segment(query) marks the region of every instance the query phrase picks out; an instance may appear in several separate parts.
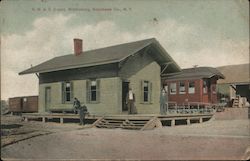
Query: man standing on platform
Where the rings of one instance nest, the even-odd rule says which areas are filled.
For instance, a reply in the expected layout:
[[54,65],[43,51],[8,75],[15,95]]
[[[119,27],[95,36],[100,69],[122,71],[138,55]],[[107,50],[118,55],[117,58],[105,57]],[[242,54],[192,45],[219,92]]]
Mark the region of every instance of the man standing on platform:
[[73,105],[74,111],[74,112],[76,115],[78,111],[80,121],[80,125],[84,125],[85,123],[85,116],[88,112],[87,107],[85,105],[81,106],[81,104],[79,100],[78,100],[75,96]]
[[132,88],[129,88],[129,91],[126,98],[126,103],[128,107],[128,114],[136,114],[137,112],[136,108],[134,102],[135,104],[135,95],[132,90]]
[[160,95],[160,113],[161,115],[165,115],[166,113],[166,109],[167,95],[164,88],[163,88]]
[[78,111],[80,120],[80,125],[84,125],[85,123],[85,116],[88,112],[87,108],[84,104],[82,107],[81,105]]

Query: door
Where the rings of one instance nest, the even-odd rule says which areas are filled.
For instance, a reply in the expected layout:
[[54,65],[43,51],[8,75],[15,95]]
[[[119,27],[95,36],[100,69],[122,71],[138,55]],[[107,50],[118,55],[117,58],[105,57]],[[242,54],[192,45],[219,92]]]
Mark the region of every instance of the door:
[[216,88],[216,84],[212,84],[211,87],[211,98],[210,96],[211,100],[211,103],[217,103],[217,99]]
[[129,82],[124,82],[126,81],[122,82],[122,111],[128,111],[128,108],[126,104],[126,97],[129,90]]
[[46,87],[45,90],[45,111],[48,111],[50,109],[51,101],[51,87]]
[[21,98],[21,111],[24,112],[28,112],[28,111],[27,108],[28,110],[27,105],[27,98],[25,97],[23,98]]

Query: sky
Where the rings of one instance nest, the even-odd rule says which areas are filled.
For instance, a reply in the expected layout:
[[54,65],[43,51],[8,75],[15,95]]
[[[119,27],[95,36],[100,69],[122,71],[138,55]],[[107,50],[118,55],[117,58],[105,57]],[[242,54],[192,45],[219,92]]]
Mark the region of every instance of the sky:
[[79,38],[83,39],[83,50],[90,50],[122,43],[140,40],[155,37],[181,68],[189,68],[195,65],[202,66],[209,66],[214,67],[235,64],[249,63],[249,5],[247,0],[151,0],[129,0],[125,1],[119,0],[11,0],[2,0],[0,4],[1,60],[1,99],[7,99],[11,97],[21,96],[38,95],[38,77],[34,74],[22,75],[18,75],[19,72],[41,63],[54,57],[73,53],[73,38]]

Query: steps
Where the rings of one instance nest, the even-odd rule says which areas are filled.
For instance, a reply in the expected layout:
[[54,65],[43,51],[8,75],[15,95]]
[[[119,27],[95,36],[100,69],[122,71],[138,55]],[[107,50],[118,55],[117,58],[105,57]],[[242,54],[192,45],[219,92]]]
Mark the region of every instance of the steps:
[[233,106],[231,107],[235,108],[238,108],[239,106],[239,96],[236,96],[236,97],[233,102]]
[[124,129],[128,129],[141,130],[149,120],[125,120],[123,123],[122,128]]
[[95,126],[99,128],[121,128],[121,126],[124,120],[120,120],[108,119],[104,118],[100,120]]
[[103,117],[103,118],[97,120],[94,124],[95,127],[100,128],[108,128],[112,129],[117,128],[127,129],[134,130],[147,130],[152,129],[156,127],[158,127],[160,121],[159,120],[157,117],[151,117],[147,119],[137,120],[126,118],[128,119],[112,118],[107,118]]

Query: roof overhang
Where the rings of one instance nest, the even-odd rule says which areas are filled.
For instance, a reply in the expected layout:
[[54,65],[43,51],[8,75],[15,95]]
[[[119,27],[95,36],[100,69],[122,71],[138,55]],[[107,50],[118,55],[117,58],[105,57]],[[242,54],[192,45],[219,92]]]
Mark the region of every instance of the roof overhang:
[[226,78],[222,75],[213,74],[211,75],[199,75],[185,76],[181,76],[182,72],[177,72],[179,73],[172,73],[163,75],[163,78],[169,80],[187,80],[202,79],[209,79],[213,77],[217,77],[217,79],[222,79]]
[[[156,62],[157,60],[160,66],[161,66],[162,70],[161,69],[162,73],[160,74],[169,73],[173,73],[180,72],[181,70],[181,68],[179,66],[174,60],[168,53],[160,44],[156,39],[152,45],[154,50],[155,48],[159,53],[158,57],[156,57]],[[163,70],[164,68],[164,72]]]
[[111,60],[113,61],[97,62],[88,64],[84,64],[71,66],[67,66],[55,69],[39,70],[35,70],[35,72],[33,67],[32,69],[32,67],[24,71],[19,73],[19,75],[29,74],[36,73],[44,73],[58,71],[72,69],[79,68],[90,67],[99,65],[103,65],[117,63],[120,61],[118,60]]
[[140,53],[141,52],[138,52],[143,50],[144,53],[143,54],[147,53],[150,54],[161,67],[161,74],[166,73],[173,73],[180,72],[181,70],[181,69],[168,53],[166,51],[159,43],[158,41],[154,39],[155,40],[151,40],[153,41],[149,43],[145,46],[141,48],[129,56],[122,59],[121,59],[119,63],[119,67],[123,67],[122,66],[126,61],[130,57]]

